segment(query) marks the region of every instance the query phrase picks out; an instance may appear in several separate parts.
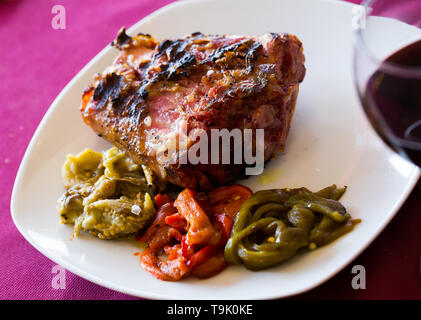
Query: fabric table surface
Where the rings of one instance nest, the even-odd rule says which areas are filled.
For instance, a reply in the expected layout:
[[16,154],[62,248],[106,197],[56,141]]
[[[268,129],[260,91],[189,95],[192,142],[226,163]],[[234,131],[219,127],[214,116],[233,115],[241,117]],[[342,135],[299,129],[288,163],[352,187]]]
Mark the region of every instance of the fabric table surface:
[[[49,106],[64,87],[96,54],[114,38],[117,30],[122,26],[131,26],[142,18],[172,1],[168,0],[127,0],[123,1],[103,0],[63,0],[59,1],[45,0],[0,0],[0,103],[0,299],[138,299],[131,296],[101,287],[66,271],[66,289],[54,289],[52,285],[54,262],[45,257],[30,245],[20,234],[14,225],[10,213],[10,198],[17,171],[26,148],[35,130]],[[420,259],[421,249],[421,234],[419,230],[421,223],[421,188],[417,186],[394,219],[375,241],[354,261],[329,281],[309,292],[296,296],[291,299],[421,299]],[[364,265],[367,275],[366,290],[354,290],[351,285],[353,265]],[[66,10],[66,30],[54,30],[51,25],[53,5],[62,4]]]

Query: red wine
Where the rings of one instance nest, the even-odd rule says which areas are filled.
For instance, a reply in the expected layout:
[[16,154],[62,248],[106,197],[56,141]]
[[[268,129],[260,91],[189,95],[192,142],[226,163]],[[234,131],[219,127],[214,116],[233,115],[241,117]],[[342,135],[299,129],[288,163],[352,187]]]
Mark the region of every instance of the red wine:
[[[421,166],[421,74],[413,75],[409,76],[404,73],[399,75],[393,74],[383,70],[382,64],[379,68],[370,78],[367,84],[366,91],[362,102],[367,115],[371,123],[381,137],[391,148],[419,166]],[[386,59],[384,63],[393,63],[410,67],[421,68],[421,40],[398,51]]]

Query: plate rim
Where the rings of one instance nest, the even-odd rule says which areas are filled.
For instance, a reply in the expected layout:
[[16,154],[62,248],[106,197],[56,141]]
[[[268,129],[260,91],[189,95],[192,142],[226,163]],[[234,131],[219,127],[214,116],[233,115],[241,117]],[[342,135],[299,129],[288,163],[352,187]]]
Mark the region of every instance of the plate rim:
[[[58,107],[60,101],[67,92],[84,74],[88,70],[106,54],[111,49],[108,44],[86,64],[66,85],[60,92],[51,104],[38,125],[27,147],[21,162],[13,185],[10,203],[10,210],[12,219],[14,224],[23,237],[37,250],[42,254],[54,262],[60,265],[72,273],[96,284],[115,291],[141,298],[152,299],[181,299],[186,300],[193,299],[210,300],[213,298],[199,298],[191,296],[177,297],[163,293],[157,293],[143,290],[142,288],[136,289],[127,288],[113,283],[84,270],[67,261],[59,256],[55,256],[31,237],[17,219],[16,208],[16,203],[19,198],[19,188],[23,181],[24,174],[27,173],[30,156],[38,140],[40,135],[53,113]],[[253,297],[248,298],[253,300],[262,299],[262,300],[282,298],[298,295],[316,288],[330,279],[340,272],[372,244],[372,243],[386,227],[396,215],[414,188],[418,180],[421,175],[421,171],[415,167],[407,181],[405,189],[403,190],[399,199],[390,210],[391,213],[381,222],[377,231],[372,234],[367,242],[348,259],[332,272],[328,273],[323,277],[317,281],[294,292],[275,296],[272,294],[267,295],[263,294],[258,294]],[[129,33],[147,21],[171,9],[193,3],[204,3],[221,2],[225,0],[179,0],[166,5],[158,9],[140,20],[127,29]],[[349,2],[334,0],[300,0],[298,1],[319,2],[324,2],[339,6],[357,7],[361,6]]]

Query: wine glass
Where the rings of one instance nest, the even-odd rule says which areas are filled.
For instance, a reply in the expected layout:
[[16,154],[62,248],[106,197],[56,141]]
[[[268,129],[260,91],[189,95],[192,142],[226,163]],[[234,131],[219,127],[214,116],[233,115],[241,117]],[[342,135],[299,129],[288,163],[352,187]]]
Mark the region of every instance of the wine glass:
[[[421,167],[421,4],[421,0],[365,0],[356,12],[358,16],[355,34],[354,59],[354,74],[357,90],[365,112],[373,127],[387,145],[395,151],[415,164]],[[392,27],[394,32],[388,32]]]

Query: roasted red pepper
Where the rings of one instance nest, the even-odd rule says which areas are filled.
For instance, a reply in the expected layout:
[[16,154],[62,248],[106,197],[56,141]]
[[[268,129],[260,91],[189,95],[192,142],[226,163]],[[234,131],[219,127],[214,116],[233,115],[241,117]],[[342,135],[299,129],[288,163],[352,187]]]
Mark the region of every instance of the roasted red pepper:
[[177,244],[172,246],[168,245],[164,247],[164,251],[167,256],[168,261],[169,260],[173,260],[179,258],[181,255],[181,245],[179,244]]
[[220,229],[222,233],[223,239],[225,241],[224,245],[228,240],[230,236],[233,225],[233,221],[228,214],[222,213],[223,214],[218,214],[215,218],[215,222],[220,225]]
[[190,259],[193,254],[197,251],[197,245],[188,245],[186,242],[186,236],[183,236],[181,243],[181,247],[183,256],[187,259]]
[[192,269],[191,274],[192,275],[198,278],[203,279],[211,277],[217,274],[225,269],[228,264],[225,260],[224,258],[224,254],[222,250],[212,256],[207,260],[201,264],[197,265],[196,267]]
[[138,241],[143,242],[148,242],[152,237],[158,229],[160,227],[164,225],[165,225],[165,218],[168,216],[173,214],[177,212],[177,209],[174,207],[173,202],[169,202],[160,207],[160,208],[155,215],[154,219],[146,231],[142,236],[138,238]]
[[179,280],[183,277],[190,272],[190,268],[186,265],[184,257],[178,257],[180,258],[164,261],[160,260],[158,256],[158,252],[154,251],[150,248],[146,248],[143,252],[140,258],[141,263],[144,269],[150,273],[155,277],[161,280],[170,281],[175,281]]
[[191,267],[189,268],[194,268],[200,264],[204,263],[207,260],[218,250],[218,246],[208,245],[207,245],[192,255],[192,256],[187,262],[187,266]]
[[173,200],[169,195],[163,194],[159,194],[155,196],[154,201],[157,209],[159,209],[165,204],[173,201]]
[[234,222],[237,214],[242,204],[253,195],[252,191],[248,187],[237,184],[230,186],[222,187],[215,189],[209,194],[208,198],[213,208],[213,214],[218,215],[224,213]]
[[[225,261],[223,252],[225,244],[229,238],[234,221],[242,203],[252,195],[250,189],[240,185],[227,186],[215,189],[208,195],[188,189],[183,190],[174,202],[168,195],[156,195],[155,201],[158,211],[154,220],[140,240],[148,242],[148,247],[141,255],[141,263],[144,268],[158,279],[170,281],[176,281],[191,274],[199,278],[208,278],[222,271],[228,265]],[[166,253],[167,259],[162,261],[159,257],[162,253]]]
[[185,232],[187,231],[187,222],[185,218],[180,214],[179,213],[175,213],[165,218],[165,223],[175,228],[180,231]]
[[190,245],[196,244],[201,245],[205,245],[213,235],[214,231],[213,227],[207,215],[201,207],[197,201],[194,196],[194,191],[188,189],[184,189],[178,196],[174,204],[178,211],[187,221],[189,227],[188,229],[186,242]]

